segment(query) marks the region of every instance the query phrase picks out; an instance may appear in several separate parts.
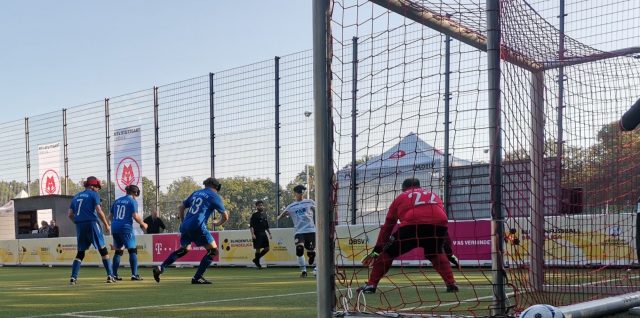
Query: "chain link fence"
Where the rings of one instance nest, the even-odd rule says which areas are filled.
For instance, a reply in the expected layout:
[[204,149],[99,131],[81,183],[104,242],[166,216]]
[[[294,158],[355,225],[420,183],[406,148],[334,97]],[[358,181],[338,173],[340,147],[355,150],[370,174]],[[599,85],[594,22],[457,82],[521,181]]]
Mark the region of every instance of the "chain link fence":
[[178,206],[193,190],[201,188],[203,180],[212,175],[223,183],[222,195],[232,218],[224,227],[230,229],[246,229],[256,200],[265,200],[272,227],[291,226],[289,219],[275,223],[278,212],[292,200],[291,190],[295,184],[313,182],[312,58],[311,51],[305,51],[126,94],[1,124],[3,135],[0,144],[7,151],[0,161],[0,204],[4,204],[24,191],[33,196],[47,193],[41,184],[39,147],[57,144],[60,150],[58,174],[60,188],[57,193],[70,196],[81,190],[83,180],[92,175],[104,181],[100,192],[105,212],[116,197],[117,180],[121,177],[114,153],[114,132],[127,128],[140,128],[140,144],[125,146],[140,147],[139,185],[143,191],[143,215],[147,216],[154,210],[158,210],[169,231],[178,231]]

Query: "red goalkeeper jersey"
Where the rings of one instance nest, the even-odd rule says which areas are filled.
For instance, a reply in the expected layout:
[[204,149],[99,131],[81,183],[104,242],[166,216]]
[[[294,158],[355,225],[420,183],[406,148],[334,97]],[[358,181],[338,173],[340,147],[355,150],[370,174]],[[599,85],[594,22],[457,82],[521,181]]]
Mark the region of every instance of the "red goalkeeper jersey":
[[389,238],[395,225],[400,221],[400,228],[408,225],[431,224],[441,226],[447,226],[448,220],[442,201],[435,193],[418,187],[414,187],[405,191],[396,197],[390,206],[385,220],[385,224],[381,227],[380,233],[378,237],[377,244],[384,244]]

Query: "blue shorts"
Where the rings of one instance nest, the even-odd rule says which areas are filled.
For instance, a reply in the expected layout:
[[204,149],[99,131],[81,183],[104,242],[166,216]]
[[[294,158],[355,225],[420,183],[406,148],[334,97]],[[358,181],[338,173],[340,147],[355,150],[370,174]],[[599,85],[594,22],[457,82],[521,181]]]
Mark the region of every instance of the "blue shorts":
[[92,222],[85,222],[76,224],[77,237],[77,251],[85,251],[92,245],[97,249],[99,249],[106,246],[104,240],[103,232],[97,221]]
[[112,233],[114,249],[118,250],[122,248],[123,246],[127,249],[132,249],[136,247],[136,239],[134,233],[129,231],[124,231],[122,232],[116,233]]
[[200,229],[191,230],[187,229],[187,230],[181,230],[180,246],[185,247],[191,243],[195,243],[198,246],[202,246],[213,243],[214,240],[210,232],[205,228],[198,228]]

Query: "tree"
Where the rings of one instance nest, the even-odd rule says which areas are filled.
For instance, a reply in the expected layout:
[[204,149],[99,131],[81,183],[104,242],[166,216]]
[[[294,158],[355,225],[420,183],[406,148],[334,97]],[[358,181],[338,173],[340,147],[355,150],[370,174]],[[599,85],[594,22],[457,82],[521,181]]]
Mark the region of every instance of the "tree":
[[[180,224],[178,208],[183,201],[194,191],[201,189],[201,186],[191,177],[182,177],[173,181],[167,188],[167,194],[163,195],[161,192],[160,203],[160,208],[159,215],[165,220],[165,224],[168,232],[174,232],[178,230]],[[153,198],[154,202],[151,206],[155,205],[155,198]]]
[[0,206],[3,205],[14,198],[21,190],[26,190],[26,183],[13,180],[8,182],[6,181],[0,181]]
[[[143,215],[149,215],[155,207],[156,199],[156,186],[153,181],[143,176],[142,179],[142,189],[141,189],[143,197]],[[163,194],[160,191],[161,198]]]
[[268,211],[275,206],[275,183],[268,179],[253,179],[245,177],[221,178],[220,181],[222,185],[221,195],[226,208],[229,212],[229,220],[224,226],[225,229],[248,229],[250,217],[254,210],[256,200],[261,200],[265,202],[269,222],[272,227],[275,223],[277,211],[272,212]]

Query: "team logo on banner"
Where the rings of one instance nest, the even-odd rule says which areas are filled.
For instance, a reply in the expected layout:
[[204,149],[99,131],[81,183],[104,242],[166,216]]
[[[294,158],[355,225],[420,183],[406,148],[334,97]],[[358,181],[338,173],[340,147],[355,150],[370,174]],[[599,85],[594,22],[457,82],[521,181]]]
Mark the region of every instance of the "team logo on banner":
[[[142,216],[144,209],[143,202],[144,190],[142,184],[141,129],[139,126],[117,129],[113,131],[113,140],[114,168],[112,171],[116,186],[114,186],[115,197],[118,198],[127,194],[125,188],[130,185],[137,185],[142,191],[136,200],[138,204],[138,212]],[[135,227],[136,234],[143,234],[139,227]]]
[[59,142],[54,143],[38,145],[38,166],[40,195],[50,195],[61,194],[60,177],[61,148]]
[[124,193],[124,189],[129,185],[139,185],[141,178],[140,166],[136,160],[130,157],[124,157],[119,163],[116,170],[117,185]]
[[59,193],[59,187],[58,183],[59,177],[58,173],[55,170],[49,169],[41,176],[41,180],[44,180],[44,182],[40,183],[40,193],[43,193],[47,195],[50,195]]

